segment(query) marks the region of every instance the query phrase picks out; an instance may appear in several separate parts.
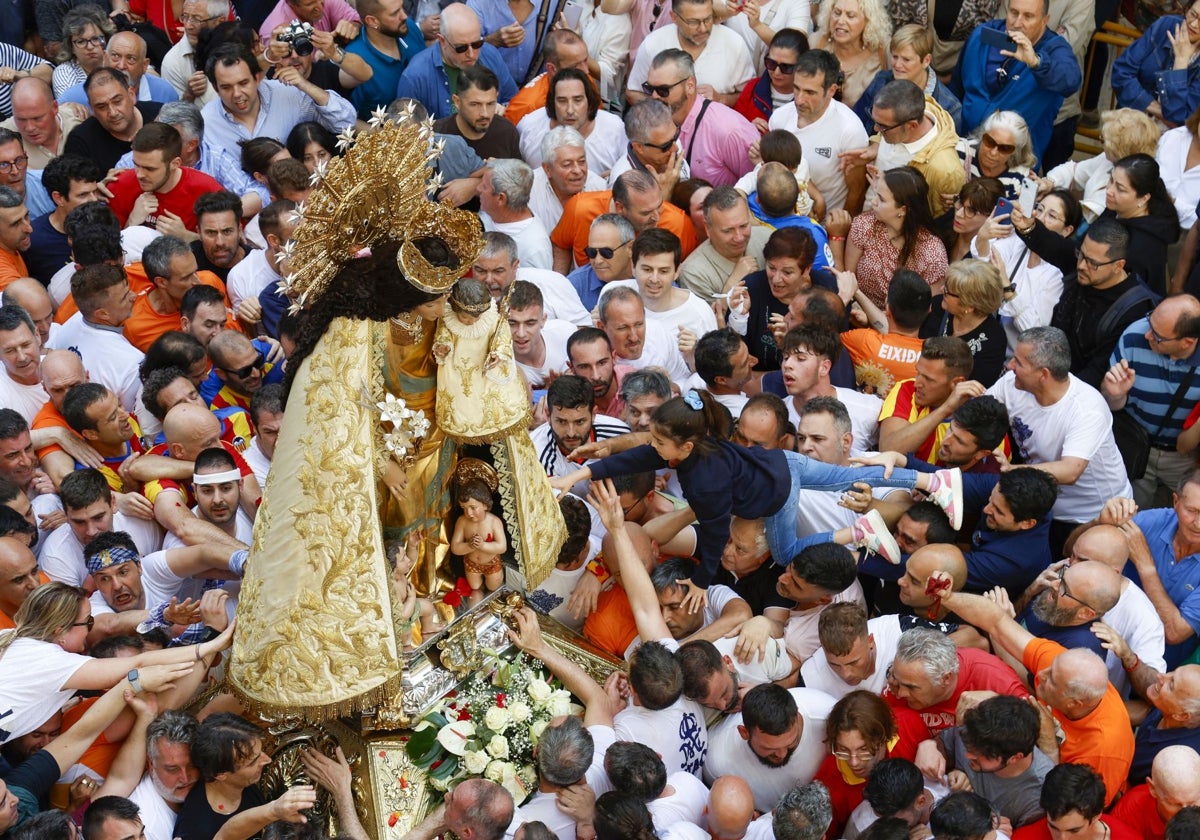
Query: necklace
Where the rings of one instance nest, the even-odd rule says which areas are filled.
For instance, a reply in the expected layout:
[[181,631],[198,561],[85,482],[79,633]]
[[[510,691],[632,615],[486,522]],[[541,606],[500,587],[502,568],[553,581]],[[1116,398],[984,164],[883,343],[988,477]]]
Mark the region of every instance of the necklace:
[[425,329],[425,321],[415,312],[406,312],[393,317],[388,320],[392,327],[393,336],[397,335],[398,327],[402,336],[406,336],[412,343],[417,343],[424,337]]

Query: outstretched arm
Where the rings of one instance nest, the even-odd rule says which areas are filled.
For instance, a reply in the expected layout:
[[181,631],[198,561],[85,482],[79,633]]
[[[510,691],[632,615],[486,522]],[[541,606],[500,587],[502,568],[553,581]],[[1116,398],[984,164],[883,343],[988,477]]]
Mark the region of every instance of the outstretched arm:
[[[1036,638],[1015,621],[1001,605],[983,596],[948,591],[942,598],[942,605],[991,637],[993,643],[999,645],[1017,660],[1021,662],[1026,646]],[[937,583],[950,588],[954,582],[946,572],[936,572],[928,579],[931,585]]]

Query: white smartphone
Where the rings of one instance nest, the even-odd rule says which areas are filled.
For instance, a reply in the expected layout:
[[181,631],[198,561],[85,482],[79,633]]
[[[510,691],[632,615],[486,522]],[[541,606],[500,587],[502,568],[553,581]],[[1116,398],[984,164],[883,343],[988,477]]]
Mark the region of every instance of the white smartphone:
[[1023,215],[1028,217],[1032,217],[1036,203],[1038,188],[1037,182],[1030,178],[1025,178],[1022,183],[1019,194],[1018,201],[1018,205]]
[[584,10],[583,6],[572,2],[565,3],[563,11],[564,20],[570,29],[577,30]]

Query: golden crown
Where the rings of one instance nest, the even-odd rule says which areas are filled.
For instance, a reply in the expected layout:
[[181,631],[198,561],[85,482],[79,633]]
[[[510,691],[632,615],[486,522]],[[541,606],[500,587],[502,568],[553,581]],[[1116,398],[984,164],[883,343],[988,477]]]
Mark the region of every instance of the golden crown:
[[[297,226],[291,239],[283,246],[281,257],[289,261],[289,273],[279,285],[293,300],[293,312],[320,298],[337,272],[364,250],[384,241],[397,239],[402,243],[396,262],[411,284],[429,293],[442,294],[470,270],[483,246],[481,223],[475,215],[429,199],[442,186],[440,174],[433,176],[432,165],[444,149],[444,141],[433,141],[432,121],[417,122],[409,109],[394,121],[382,107],[374,110],[369,131],[357,132],[350,126],[337,137],[344,156],[320,163],[311,176],[314,191],[296,209]],[[412,241],[432,237],[440,238],[459,260],[456,269],[431,265]]]

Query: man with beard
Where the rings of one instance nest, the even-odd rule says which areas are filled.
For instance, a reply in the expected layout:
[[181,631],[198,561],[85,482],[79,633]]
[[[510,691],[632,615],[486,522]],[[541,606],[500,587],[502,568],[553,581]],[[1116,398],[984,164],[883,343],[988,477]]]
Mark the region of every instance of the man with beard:
[[485,66],[477,64],[459,70],[457,92],[451,96],[456,113],[434,122],[434,132],[460,136],[484,159],[522,158],[517,130],[509,120],[497,119],[500,82],[496,75]]
[[[594,390],[592,382],[579,376],[567,375],[558,378],[548,387],[546,398],[550,420],[530,433],[541,464],[549,477],[568,475],[579,466],[568,458],[569,454],[584,443],[607,439],[629,432],[629,427],[621,421],[605,416],[598,419],[595,412]],[[586,482],[572,491],[582,498],[587,496]]]
[[369,120],[373,108],[389,105],[395,97],[400,77],[411,58],[425,48],[422,33],[416,25],[410,26],[404,8],[404,0],[359,0],[357,7],[363,25],[357,37],[345,46],[345,53],[360,57],[373,71],[371,78],[352,89],[350,97],[360,119]]
[[1069,566],[1060,565],[1056,572],[1046,571],[1043,575],[1050,584],[1032,599],[1018,619],[1032,633],[1039,637],[1052,640],[1067,648],[1089,648],[1103,658],[1107,654],[1101,643],[1090,628],[1117,604],[1121,593],[1121,575],[1105,564],[1094,561],[1080,561]]
[[134,169],[122,173],[110,186],[112,197],[109,203],[124,227],[148,226],[162,233],[177,236],[188,241],[196,239],[197,217],[194,209],[197,199],[207,193],[219,192],[224,188],[214,178],[190,167],[182,166],[182,137],[177,129],[164,123],[154,122],[141,128],[132,139]]
[[[180,806],[199,779],[199,774],[191,762],[191,743],[198,725],[192,714],[177,710],[169,710],[160,714],[146,729],[146,770],[136,785],[127,794],[130,800],[137,804],[144,824],[146,840],[171,840],[177,814]],[[106,792],[114,780],[109,779],[102,790]]]
[[[127,486],[119,472],[125,460],[146,452],[140,437],[140,430],[132,416],[120,403],[116,394],[100,383],[84,382],[71,388],[63,399],[62,413],[71,429],[96,450],[103,462],[99,469],[115,492],[134,491],[135,486]],[[77,463],[76,468],[85,466]]]
[[806,688],[785,689],[775,684],[763,684],[752,688],[744,697],[741,712],[728,717],[709,732],[709,751],[705,766],[705,779],[713,780],[723,775],[736,774],[745,779],[753,791],[756,809],[766,812],[792,787],[811,781],[824,758],[825,720],[836,701],[822,691]]
[[620,394],[621,382],[626,374],[633,372],[633,368],[615,363],[610,340],[604,331],[595,327],[584,327],[573,333],[566,344],[569,367],[572,373],[588,381],[592,385],[595,411],[610,418],[619,418],[624,411],[625,403]]
[[197,259],[198,269],[209,271],[218,276],[223,283],[227,283],[230,270],[245,258],[251,247],[241,238],[242,198],[226,189],[221,191],[203,194],[195,201],[193,209],[196,220],[196,230],[199,238],[191,243],[192,250]]

